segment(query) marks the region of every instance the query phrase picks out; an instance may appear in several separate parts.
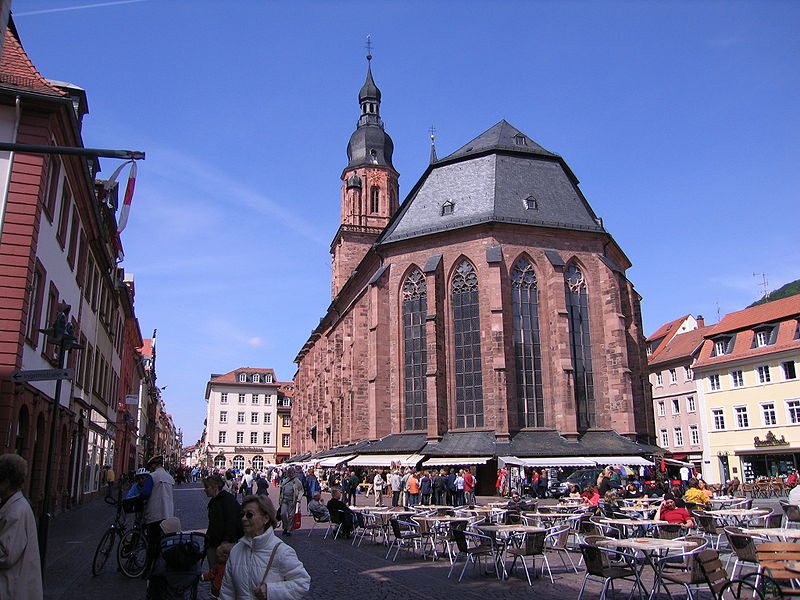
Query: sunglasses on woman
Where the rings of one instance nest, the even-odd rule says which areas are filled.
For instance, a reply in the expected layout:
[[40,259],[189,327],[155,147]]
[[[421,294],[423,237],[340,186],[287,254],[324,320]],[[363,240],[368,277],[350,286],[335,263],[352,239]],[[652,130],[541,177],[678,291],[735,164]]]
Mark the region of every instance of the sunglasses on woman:
[[240,514],[240,518],[245,518],[249,520],[256,516],[256,513],[252,511],[247,511],[245,512],[241,512]]

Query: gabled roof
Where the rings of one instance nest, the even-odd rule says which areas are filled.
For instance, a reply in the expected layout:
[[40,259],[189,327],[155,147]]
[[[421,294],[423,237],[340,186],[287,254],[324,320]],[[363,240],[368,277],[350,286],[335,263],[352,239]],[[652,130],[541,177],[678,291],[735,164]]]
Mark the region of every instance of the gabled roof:
[[646,341],[652,341],[666,337],[670,332],[673,336],[679,329],[680,324],[687,319],[691,315],[684,315],[684,316],[663,325],[654,333],[650,336],[646,338]]
[[800,315],[800,294],[798,294],[728,314],[714,327],[710,334],[717,334],[736,331],[772,321],[776,321],[788,317]]
[[[242,367],[221,375],[216,375],[211,377],[210,382],[217,383],[252,383],[250,382],[239,382],[236,377],[238,373],[257,374],[272,374],[272,381],[269,385],[279,385],[275,378],[274,371],[272,368],[260,368]],[[252,385],[264,385],[265,382],[261,382]]]
[[701,327],[673,336],[659,346],[658,352],[651,355],[648,359],[648,364],[651,366],[676,360],[683,359],[689,359],[699,348],[703,343],[704,337],[714,326],[707,327]]
[[[498,222],[605,233],[604,228],[579,189],[577,180],[561,157],[543,149],[506,122],[502,121],[445,159],[430,165],[379,238],[378,245],[483,223]],[[453,210],[443,214],[442,205],[451,203]],[[516,145],[515,136],[521,136],[527,145]]]
[[0,61],[0,87],[9,88],[33,92],[59,97],[68,95],[50,83],[41,75],[29,59],[18,38],[13,23],[6,30],[2,54]]

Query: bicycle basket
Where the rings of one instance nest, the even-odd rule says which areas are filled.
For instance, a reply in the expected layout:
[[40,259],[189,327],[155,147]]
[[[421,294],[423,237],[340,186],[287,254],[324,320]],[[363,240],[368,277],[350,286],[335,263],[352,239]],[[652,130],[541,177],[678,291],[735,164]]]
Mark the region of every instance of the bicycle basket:
[[128,514],[141,512],[143,509],[145,501],[139,497],[135,497],[131,498],[125,499],[122,502],[122,507],[124,512]]

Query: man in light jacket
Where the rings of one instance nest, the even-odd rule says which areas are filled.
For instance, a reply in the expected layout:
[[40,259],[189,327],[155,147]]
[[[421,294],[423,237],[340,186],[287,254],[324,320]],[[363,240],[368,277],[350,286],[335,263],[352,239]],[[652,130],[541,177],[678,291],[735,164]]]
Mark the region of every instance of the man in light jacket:
[[27,463],[21,456],[9,453],[0,456],[0,598],[18,600],[41,600],[43,596],[39,551],[36,522],[31,507],[21,491],[27,472]]
[[153,562],[157,556],[162,534],[160,527],[161,522],[165,519],[174,517],[173,491],[175,482],[171,475],[164,468],[164,458],[160,455],[155,455],[148,461],[147,466],[150,472],[145,481],[140,496],[148,500],[144,512],[144,519],[147,529],[148,546],[147,571],[152,567]]
[[293,518],[298,508],[299,499],[304,494],[304,487],[300,480],[296,477],[296,473],[294,467],[289,467],[286,472],[286,476],[280,488],[280,514],[283,530],[283,535],[287,536],[291,535]]

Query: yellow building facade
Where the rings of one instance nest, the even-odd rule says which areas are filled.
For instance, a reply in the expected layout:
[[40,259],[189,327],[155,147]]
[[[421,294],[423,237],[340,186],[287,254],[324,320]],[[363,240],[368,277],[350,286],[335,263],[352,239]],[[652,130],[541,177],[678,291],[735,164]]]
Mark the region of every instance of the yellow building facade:
[[737,476],[743,484],[761,477],[783,476],[800,465],[800,353],[800,295],[764,304],[727,315],[707,333],[693,368],[697,382],[697,393],[702,412],[702,427],[704,431],[703,476],[710,483],[724,482]]

